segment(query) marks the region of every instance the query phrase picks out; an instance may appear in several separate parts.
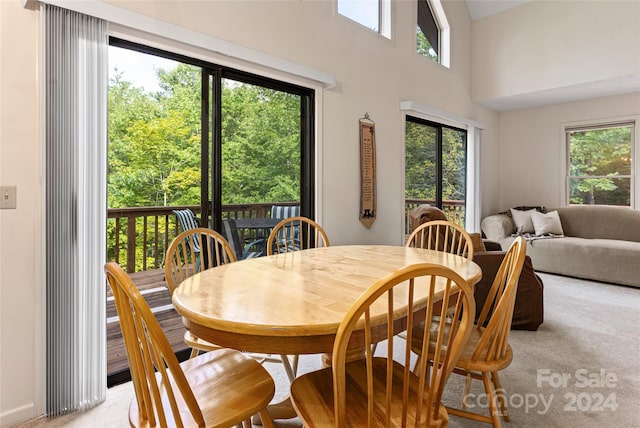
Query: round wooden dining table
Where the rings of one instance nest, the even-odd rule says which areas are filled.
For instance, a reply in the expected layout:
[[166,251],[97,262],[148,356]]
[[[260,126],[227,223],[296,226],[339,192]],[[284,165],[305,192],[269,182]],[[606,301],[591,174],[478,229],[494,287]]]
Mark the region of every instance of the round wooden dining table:
[[364,291],[378,279],[400,268],[417,263],[433,263],[451,268],[471,285],[480,280],[482,272],[478,265],[462,257],[437,251],[399,246],[373,245],[348,245],[317,248],[239,261],[203,271],[185,280],[173,293],[173,303],[178,313],[183,317],[186,328],[199,337],[215,344],[248,352],[295,355],[304,354],[331,353],[337,329],[350,307]]
[[[217,345],[247,352],[288,355],[331,353],[338,328],[349,309],[361,294],[378,279],[398,269],[417,263],[431,263],[451,268],[471,285],[480,280],[482,273],[478,265],[460,256],[437,251],[399,246],[371,245],[348,245],[316,248],[244,260],[208,269],[185,280],[173,293],[173,305],[183,318],[186,328],[199,337]],[[296,416],[290,402],[286,399],[282,402],[270,405],[269,411],[274,419],[292,418]]]

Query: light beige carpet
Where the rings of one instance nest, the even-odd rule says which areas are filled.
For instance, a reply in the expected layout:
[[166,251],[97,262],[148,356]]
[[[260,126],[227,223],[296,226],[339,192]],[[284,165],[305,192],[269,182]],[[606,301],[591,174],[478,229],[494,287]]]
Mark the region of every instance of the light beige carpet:
[[[512,331],[511,342],[514,352],[514,360],[510,367],[501,372],[501,379],[509,405],[511,424],[502,423],[506,427],[640,427],[640,289],[631,288],[542,274],[544,285],[545,322],[536,332]],[[133,393],[131,383],[108,389],[106,402],[91,410],[49,419],[44,418],[21,425],[23,427],[128,427],[127,412]],[[464,378],[453,375],[448,384],[444,400],[448,404],[459,405]],[[288,383],[279,365],[269,363],[268,368],[276,380],[277,386],[276,398],[287,394]],[[486,404],[481,383],[474,380],[470,403],[485,411]],[[310,371],[321,365],[318,356],[304,356],[301,360],[300,372]],[[450,416],[450,427],[467,427],[490,426]],[[276,421],[278,427],[300,427],[298,420]]]

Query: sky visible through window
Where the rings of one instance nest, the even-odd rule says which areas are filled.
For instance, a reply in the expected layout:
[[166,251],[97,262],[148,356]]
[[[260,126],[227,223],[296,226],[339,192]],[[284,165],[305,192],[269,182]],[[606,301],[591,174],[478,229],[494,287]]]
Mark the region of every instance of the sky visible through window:
[[122,80],[131,82],[134,86],[144,88],[145,92],[155,92],[160,90],[156,73],[157,69],[162,68],[167,70],[171,70],[177,67],[179,63],[175,61],[153,55],[145,54],[128,49],[121,48],[113,46],[109,46],[108,56],[109,66],[109,79],[111,80],[115,75],[116,70],[122,74]]
[[379,31],[379,0],[338,0],[338,13],[363,25],[377,32]]

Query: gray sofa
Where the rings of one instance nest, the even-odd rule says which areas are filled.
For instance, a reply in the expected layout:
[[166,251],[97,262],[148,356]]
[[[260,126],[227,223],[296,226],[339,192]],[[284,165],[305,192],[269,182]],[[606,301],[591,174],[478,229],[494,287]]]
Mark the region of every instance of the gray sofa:
[[[535,270],[545,272],[611,283],[640,287],[640,212],[622,207],[600,206],[570,206],[557,209],[565,237],[544,238],[532,237],[527,243],[527,254],[531,257]],[[506,214],[495,214],[482,219],[481,228],[487,238],[498,242],[506,249],[514,239],[515,226],[511,217]]]

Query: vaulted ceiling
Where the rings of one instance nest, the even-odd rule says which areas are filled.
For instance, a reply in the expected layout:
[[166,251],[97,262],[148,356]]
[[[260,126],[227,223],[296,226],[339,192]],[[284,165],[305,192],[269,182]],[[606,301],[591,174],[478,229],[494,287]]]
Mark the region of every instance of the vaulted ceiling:
[[[493,110],[502,111],[541,106],[558,103],[569,102],[614,95],[640,92],[640,72],[634,74],[610,79],[583,83],[536,92],[520,94],[484,102],[480,102]],[[474,20],[499,13],[505,10],[522,5],[533,0],[466,0],[470,16]]]

